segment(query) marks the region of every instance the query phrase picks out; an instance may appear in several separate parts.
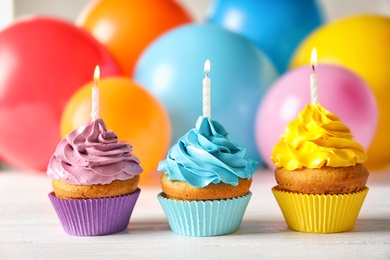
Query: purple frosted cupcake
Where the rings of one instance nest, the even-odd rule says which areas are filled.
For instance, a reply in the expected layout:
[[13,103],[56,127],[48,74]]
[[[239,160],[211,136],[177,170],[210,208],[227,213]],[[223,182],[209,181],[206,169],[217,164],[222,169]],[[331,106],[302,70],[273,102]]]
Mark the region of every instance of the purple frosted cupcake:
[[50,160],[47,171],[48,176],[52,178],[53,192],[49,193],[49,197],[56,211],[65,232],[71,235],[84,236],[94,236],[111,234],[123,231],[127,228],[132,212],[140,192],[138,187],[139,175],[142,171],[138,159],[131,154],[132,146],[128,143],[119,142],[115,133],[111,130],[107,130],[103,120],[99,118],[73,131],[60,142]]

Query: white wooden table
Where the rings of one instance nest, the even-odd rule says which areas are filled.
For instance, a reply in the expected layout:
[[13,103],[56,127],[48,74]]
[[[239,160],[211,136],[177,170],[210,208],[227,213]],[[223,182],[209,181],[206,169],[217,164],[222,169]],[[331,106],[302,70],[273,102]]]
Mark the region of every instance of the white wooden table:
[[0,173],[0,259],[149,259],[262,259],[266,258],[291,259],[390,259],[390,171],[377,172],[371,173],[368,185],[370,189],[354,229],[350,232],[330,234],[312,234],[296,232],[287,228],[279,208],[270,190],[275,183],[272,172],[260,169],[255,176],[251,190],[253,194],[239,231],[229,235],[214,237],[185,237],[172,233],[156,197],[160,191],[160,187],[141,187],[142,190],[127,230],[119,234],[97,237],[76,237],[67,235],[63,230],[47,196],[51,188],[50,180],[45,174],[28,173],[5,171]]

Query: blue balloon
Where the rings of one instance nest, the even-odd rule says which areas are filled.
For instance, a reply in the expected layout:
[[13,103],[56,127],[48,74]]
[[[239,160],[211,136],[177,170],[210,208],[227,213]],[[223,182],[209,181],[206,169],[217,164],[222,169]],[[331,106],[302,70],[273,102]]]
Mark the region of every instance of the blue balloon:
[[172,142],[174,143],[190,129],[194,128],[198,117],[202,115],[202,81],[205,76],[204,71],[204,66],[206,59],[210,59],[211,69],[209,75],[211,82],[211,118],[220,122],[226,129],[235,143],[247,149],[247,157],[263,162],[257,150],[254,128],[257,108],[265,92],[278,76],[274,67],[266,56],[253,44],[243,37],[218,26],[210,25],[191,24],[173,29],[156,40],[146,49],[137,62],[134,76],[136,80],[153,94],[165,107],[170,117],[172,125]]
[[298,0],[300,1],[288,0],[214,0],[209,8],[207,16],[207,22],[213,24],[219,25],[225,28],[240,34],[246,37],[252,41],[265,52],[274,64],[280,73],[286,72],[290,60],[295,50],[303,39],[311,33],[316,28],[323,24],[324,21],[322,11],[316,0]]

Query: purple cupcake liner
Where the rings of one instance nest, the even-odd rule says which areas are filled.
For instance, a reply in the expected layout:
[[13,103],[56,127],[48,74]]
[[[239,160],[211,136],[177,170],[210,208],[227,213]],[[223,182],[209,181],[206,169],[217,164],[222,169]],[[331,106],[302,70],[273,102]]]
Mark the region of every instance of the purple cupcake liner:
[[68,234],[78,236],[96,236],[107,235],[120,232],[127,228],[132,212],[141,190],[138,188],[136,191],[130,194],[121,196],[104,198],[90,199],[67,199],[57,198],[53,192],[49,193],[48,196],[58,216],[64,231]]

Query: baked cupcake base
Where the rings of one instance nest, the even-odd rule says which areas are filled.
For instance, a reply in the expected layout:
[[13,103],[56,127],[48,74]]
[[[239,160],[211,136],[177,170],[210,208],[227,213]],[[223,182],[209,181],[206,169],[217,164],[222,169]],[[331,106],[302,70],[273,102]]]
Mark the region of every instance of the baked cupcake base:
[[132,178],[125,180],[115,180],[108,184],[82,185],[70,184],[66,182],[59,180],[52,179],[52,186],[57,198],[72,199],[83,199],[102,198],[119,196],[132,193],[132,192],[136,191],[140,177],[141,176],[137,175]]
[[190,185],[189,183],[182,181],[168,180],[168,174],[163,174],[161,177],[161,183],[162,189],[166,197],[170,199],[182,200],[191,201],[195,201],[199,200],[201,201],[226,199],[244,196],[244,195],[248,193],[253,179],[246,179],[238,178],[238,184],[239,185],[235,186],[221,182],[217,184],[210,183],[208,186],[202,188],[198,188]]
[[290,171],[284,168],[275,168],[275,178],[280,189],[288,191],[306,194],[345,194],[354,193],[362,190],[365,188],[369,174],[366,168],[363,164],[355,164],[357,165],[346,167],[331,167],[323,166],[320,168],[313,168],[315,169],[305,168]]
[[164,193],[158,194],[158,199],[163,209],[169,224],[173,232],[181,235],[198,237],[211,236],[216,236],[228,234],[237,231],[241,223],[244,214],[252,194],[250,191],[245,195],[240,197],[220,200],[194,201],[189,201],[170,199],[166,197]]
[[280,207],[287,224],[291,229],[302,232],[319,233],[333,233],[351,230],[354,226],[361,208],[369,189],[366,187],[361,191],[355,193],[335,195],[336,194],[321,195],[296,193],[280,190],[278,186],[274,186],[272,191]]
[[140,193],[140,189],[137,189],[136,191],[130,194],[121,196],[103,198],[87,199],[65,199],[56,197],[54,192],[49,193],[48,196],[55,210],[65,232],[71,235],[80,236],[98,236],[111,234],[123,231],[127,228],[133,209]]

